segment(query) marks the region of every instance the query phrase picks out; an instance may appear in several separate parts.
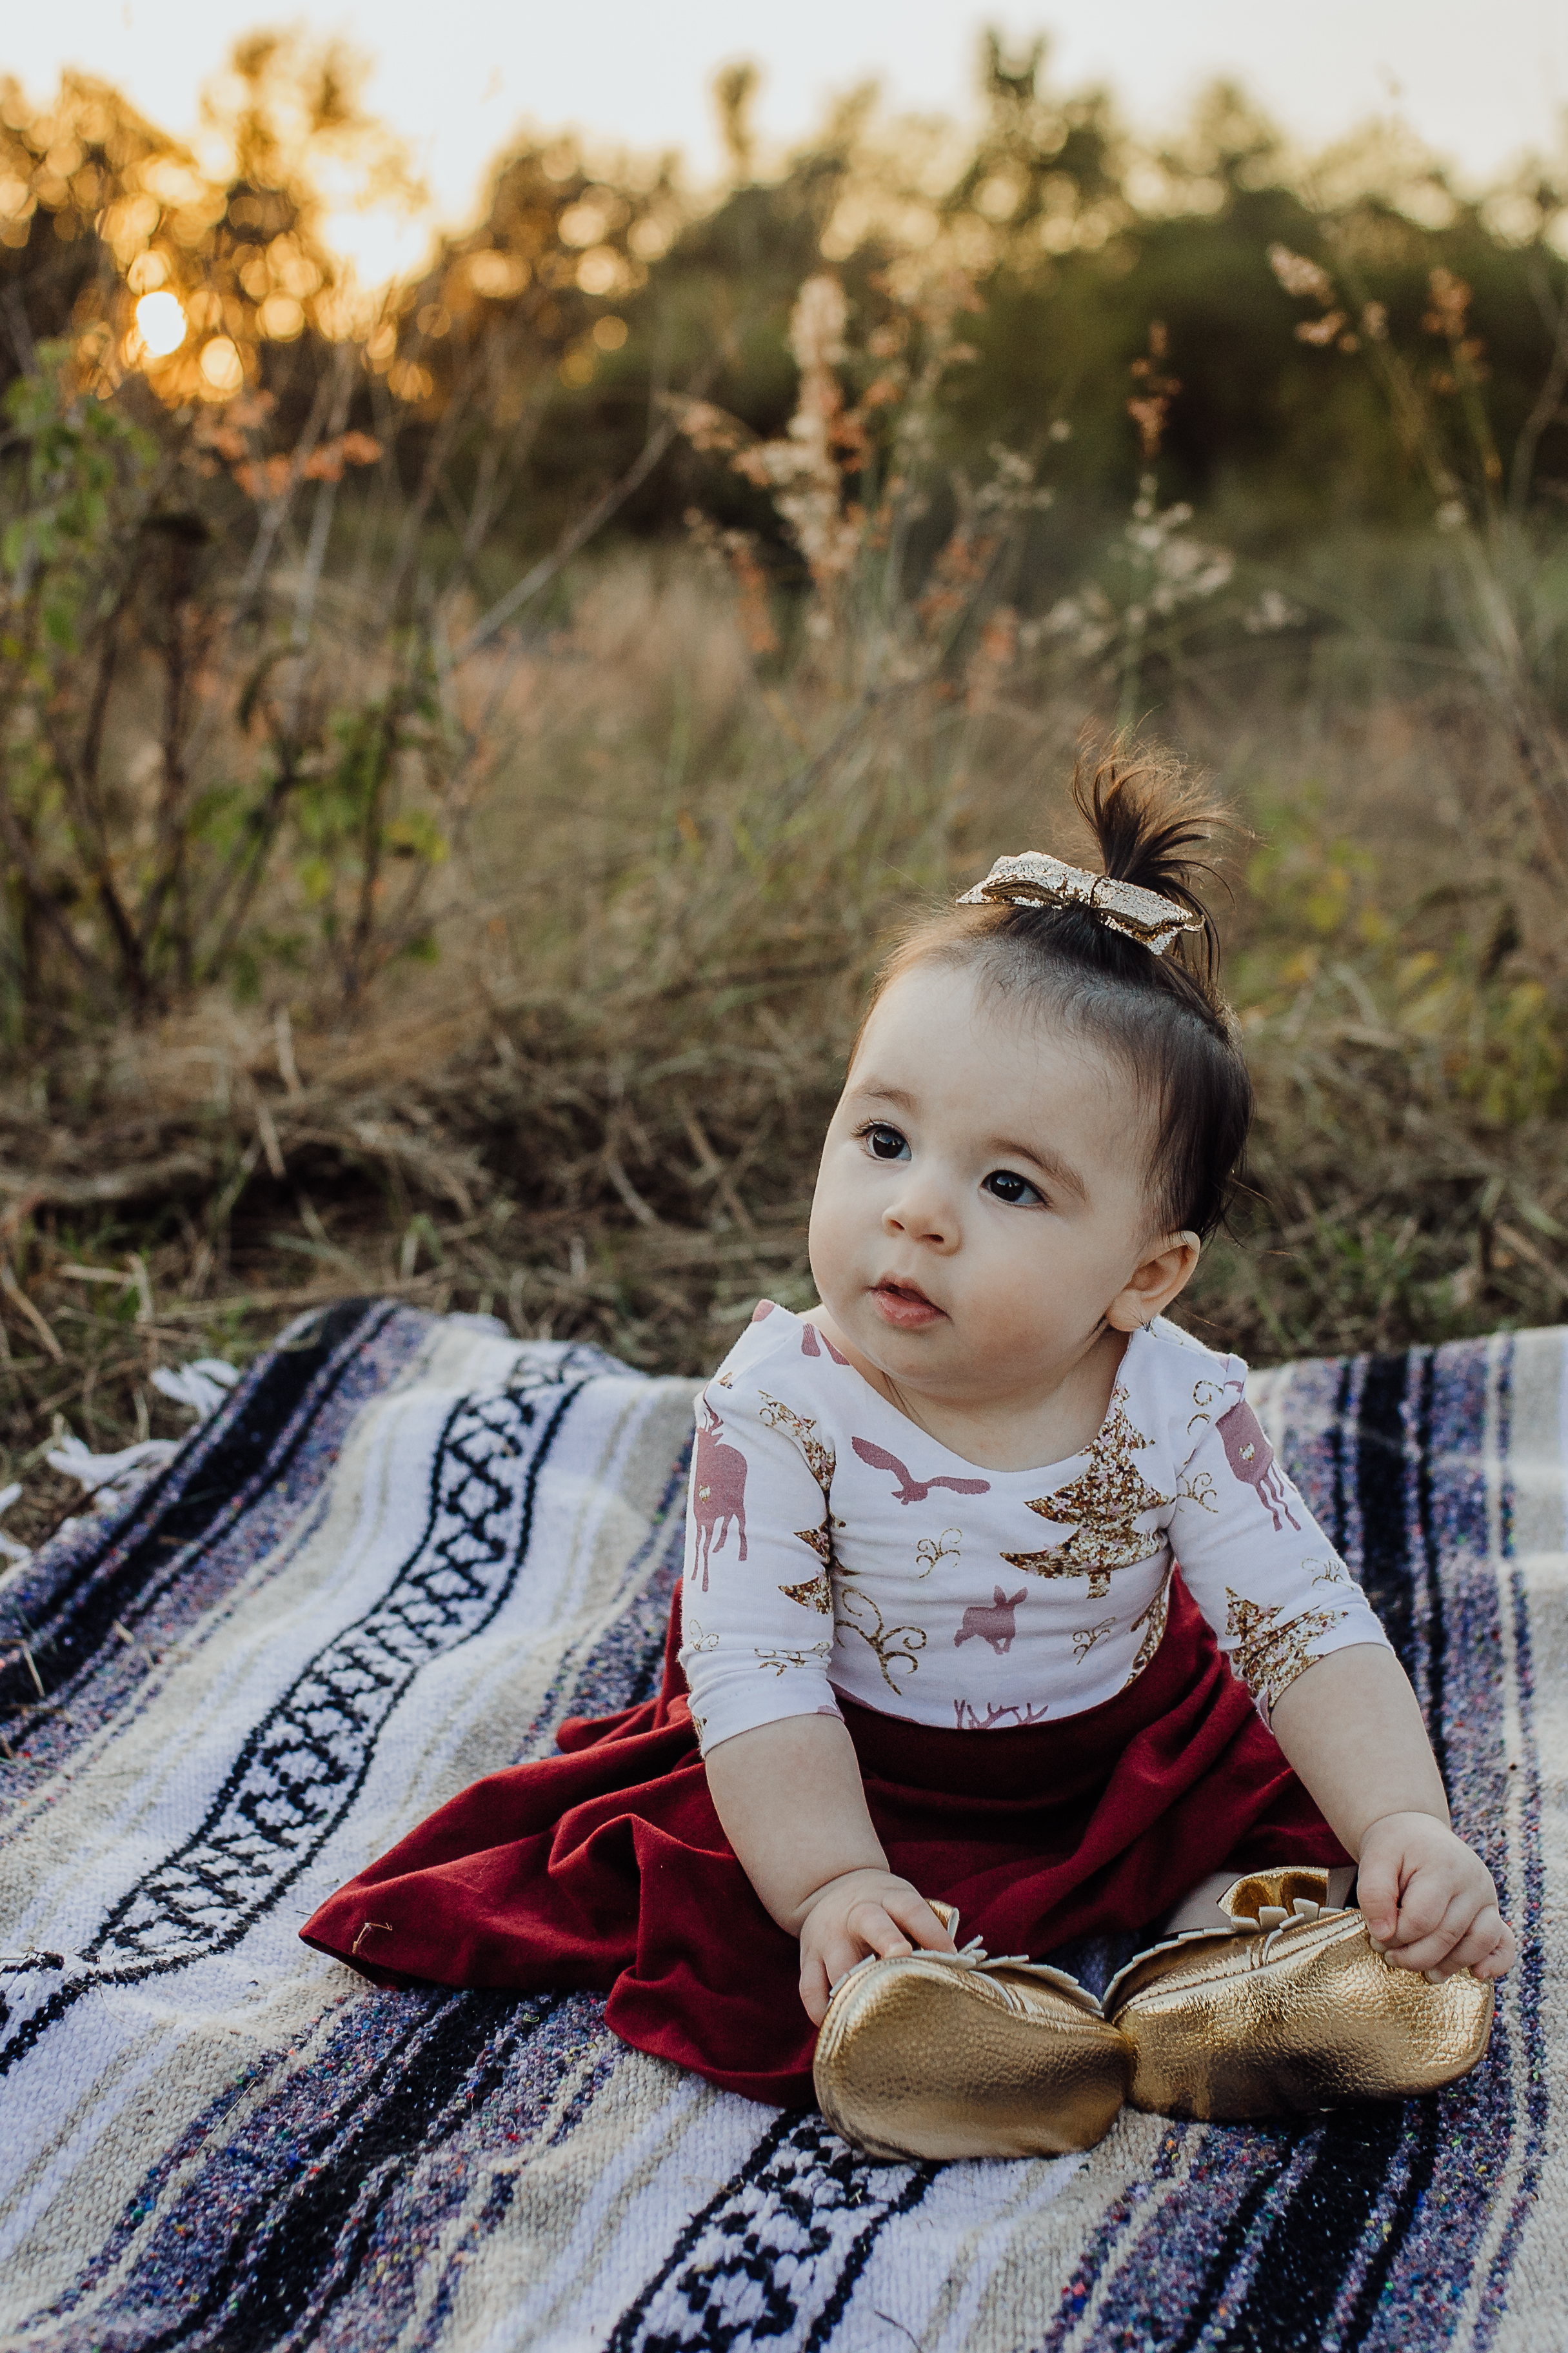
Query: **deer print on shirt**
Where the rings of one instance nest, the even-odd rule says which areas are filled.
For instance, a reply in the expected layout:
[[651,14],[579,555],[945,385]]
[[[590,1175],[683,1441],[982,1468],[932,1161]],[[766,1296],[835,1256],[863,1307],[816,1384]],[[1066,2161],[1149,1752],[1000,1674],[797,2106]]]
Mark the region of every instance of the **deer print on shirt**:
[[738,1556],[742,1563],[747,1557],[745,1507],[746,1460],[739,1450],[722,1441],[723,1422],[704,1397],[700,1400],[693,1485],[693,1505],[698,1532],[694,1566],[700,1568],[701,1589],[709,1590],[709,1560],[710,1549],[722,1550],[731,1524],[737,1525]]
[[1023,1728],[1046,1721],[1049,1713],[1049,1704],[1037,1705],[1034,1703],[988,1704],[983,1716],[969,1701],[962,1698],[953,1701],[956,1728],[961,1731],[986,1731],[1003,1725]]
[[1285,1519],[1299,1532],[1300,1524],[1290,1510],[1288,1495],[1271,1447],[1251,1407],[1243,1399],[1232,1406],[1215,1423],[1230,1470],[1239,1481],[1253,1487],[1260,1503],[1270,1513],[1274,1531],[1281,1534]]
[[900,1484],[892,1492],[902,1505],[923,1503],[935,1489],[946,1489],[961,1494],[983,1494],[991,1492],[988,1480],[971,1480],[941,1475],[923,1481],[913,1478],[903,1462],[889,1451],[858,1437],[851,1437],[853,1451],[868,1467],[891,1472]]
[[953,1639],[955,1648],[973,1637],[986,1641],[997,1655],[1006,1655],[1016,1637],[1016,1609],[1026,1598],[1026,1588],[1009,1597],[999,1584],[994,1589],[994,1599],[992,1605],[969,1605],[965,1609],[961,1628]]

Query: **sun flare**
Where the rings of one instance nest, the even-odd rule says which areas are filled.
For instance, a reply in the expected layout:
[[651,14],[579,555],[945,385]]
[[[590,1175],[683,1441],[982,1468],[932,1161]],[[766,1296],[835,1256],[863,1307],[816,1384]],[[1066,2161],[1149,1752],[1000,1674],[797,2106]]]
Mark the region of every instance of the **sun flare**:
[[186,338],[187,323],[184,311],[177,297],[168,290],[147,293],[135,305],[136,328],[148,354],[154,359],[166,357],[179,349]]

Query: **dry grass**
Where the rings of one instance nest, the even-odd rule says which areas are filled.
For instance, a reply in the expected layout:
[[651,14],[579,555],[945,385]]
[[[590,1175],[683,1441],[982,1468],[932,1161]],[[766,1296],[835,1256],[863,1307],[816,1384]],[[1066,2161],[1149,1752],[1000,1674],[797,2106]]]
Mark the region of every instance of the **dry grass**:
[[[713,1363],[761,1291],[797,1305],[811,1296],[804,1230],[818,1144],[876,942],[901,908],[1058,825],[1072,744],[1099,692],[1030,657],[952,687],[876,673],[811,642],[760,671],[730,592],[688,556],[616,559],[581,601],[578,620],[511,674],[492,723],[489,790],[437,968],[400,981],[354,1029],[335,1028],[305,999],[241,1010],[215,1000],[161,1028],[118,1031],[0,1103],[0,1188],[14,1287],[0,1294],[8,1441],[0,1477],[27,1482],[5,1527],[37,1535],[78,1492],[40,1467],[61,1420],[100,1450],[184,1424],[148,1386],[153,1367],[206,1352],[243,1358],[300,1307],[362,1291],[500,1315],[521,1335],[591,1337],[647,1369],[695,1371]],[[1559,893],[1502,733],[1462,690],[1426,698],[1391,678],[1352,698],[1335,679],[1275,677],[1169,705],[1162,730],[1220,776],[1263,843],[1239,869],[1225,927],[1262,1103],[1248,1195],[1191,1296],[1195,1327],[1257,1357],[1382,1346],[1556,1317],[1568,1290]],[[496,682],[476,670],[458,685],[476,703]]]

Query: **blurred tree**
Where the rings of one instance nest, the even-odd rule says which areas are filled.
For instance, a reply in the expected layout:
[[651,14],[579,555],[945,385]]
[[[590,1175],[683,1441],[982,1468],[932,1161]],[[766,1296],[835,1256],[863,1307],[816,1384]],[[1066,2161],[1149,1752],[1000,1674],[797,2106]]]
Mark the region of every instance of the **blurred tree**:
[[[1123,413],[1126,371],[1159,319],[1183,384],[1163,444],[1168,485],[1184,496],[1226,500],[1227,527],[1263,546],[1348,520],[1393,523],[1427,515],[1426,493],[1377,387],[1329,344],[1310,343],[1268,267],[1269,246],[1354,255],[1363,299],[1383,302],[1397,332],[1418,333],[1431,269],[1447,267],[1474,289],[1473,330],[1488,345],[1484,398],[1501,448],[1530,426],[1541,479],[1568,477],[1568,426],[1557,405],[1537,416],[1568,270],[1551,237],[1568,202],[1549,182],[1482,204],[1461,202],[1429,165],[1392,149],[1314,190],[1302,181],[1272,127],[1232,84],[1217,83],[1197,104],[1184,139],[1156,156],[1137,152],[1102,91],[1058,97],[1047,83],[1044,42],[1014,56],[991,34],[982,47],[983,128],[966,148],[941,125],[881,122],[870,91],[854,92],[771,181],[738,178],[714,210],[687,226],[624,310],[629,337],[610,365],[563,395],[537,444],[541,472],[591,447],[605,470],[628,455],[647,393],[695,364],[722,321],[734,339],[713,396],[763,438],[782,431],[795,397],[786,325],[797,288],[826,255],[838,272],[862,329],[887,311],[887,285],[949,259],[979,287],[984,307],[968,332],[978,360],[949,378],[940,456],[973,470],[996,439],[1037,453],[1049,431],[1070,420],[1073,442],[1053,471],[1065,494],[1036,543],[1068,549],[1092,520],[1123,511],[1136,464],[1136,440]],[[625,519],[641,531],[667,532],[695,500],[724,525],[774,531],[775,522],[729,470],[688,453],[642,491]],[[737,81],[719,93],[720,109],[748,97]]]
[[359,67],[338,44],[312,50],[297,39],[262,33],[240,42],[204,111],[231,158],[227,173],[215,178],[182,146],[145,123],[114,91],[80,75],[67,75],[52,110],[32,115],[14,83],[0,97],[0,271],[12,332],[0,364],[5,377],[26,364],[27,344],[72,332],[84,376],[104,391],[141,370],[165,404],[231,398],[247,386],[280,391],[309,406],[325,351],[349,326],[339,265],[321,235],[321,174],[330,163],[345,166],[358,193],[409,185],[399,145],[356,104]]
[[752,115],[762,76],[753,61],[742,59],[723,67],[714,77],[713,94],[731,180],[738,185],[749,185],[754,177],[755,135]]
[[[1242,93],[1216,84],[1166,152],[1139,151],[1103,91],[1058,92],[1043,41],[1016,51],[988,34],[979,59],[984,116],[967,141],[942,123],[885,121],[869,89],[850,92],[779,171],[762,176],[752,121],[756,69],[731,63],[714,84],[731,183],[706,212],[682,194],[672,158],[646,168],[589,160],[572,139],[531,141],[497,164],[483,219],[370,313],[352,298],[321,232],[323,164],[363,191],[410,190],[405,157],[363,111],[352,57],[268,33],[241,43],[211,107],[233,162],[222,184],[103,86],[68,76],[52,109],[31,116],[13,86],[0,99],[0,380],[39,338],[69,333],[91,381],[109,387],[132,370],[170,406],[255,393],[278,405],[238,424],[247,483],[311,433],[373,435],[406,497],[398,577],[408,576],[412,531],[447,534],[485,595],[502,555],[548,545],[602,488],[630,474],[666,392],[720,361],[711,397],[764,439],[783,431],[795,400],[787,322],[799,286],[827,259],[868,335],[909,279],[949,263],[981,290],[973,364],[950,374],[935,457],[973,471],[996,439],[1027,450],[1070,420],[1056,515],[1036,528],[1037,563],[1125,504],[1137,457],[1123,407],[1127,368],[1160,319],[1184,389],[1168,422],[1163,461],[1172,491],[1227,501],[1227,529],[1263,545],[1347,518],[1390,523],[1424,512],[1422,482],[1373,383],[1312,340],[1267,266],[1271,244],[1353,266],[1361,300],[1382,303],[1396,333],[1418,333],[1431,269],[1446,267],[1472,289],[1471,329],[1487,348],[1480,398],[1500,450],[1530,436],[1533,480],[1568,480],[1568,434],[1558,401],[1541,410],[1566,269],[1553,238],[1565,197],[1545,180],[1479,204],[1460,201],[1429,164],[1396,152],[1331,157],[1310,187]],[[788,561],[771,508],[743,480],[685,446],[620,508],[623,528],[667,533],[698,502],[725,526],[761,530]],[[138,306],[163,297],[148,327],[179,338],[163,352],[137,330]],[[348,376],[333,374],[345,336],[356,346]]]

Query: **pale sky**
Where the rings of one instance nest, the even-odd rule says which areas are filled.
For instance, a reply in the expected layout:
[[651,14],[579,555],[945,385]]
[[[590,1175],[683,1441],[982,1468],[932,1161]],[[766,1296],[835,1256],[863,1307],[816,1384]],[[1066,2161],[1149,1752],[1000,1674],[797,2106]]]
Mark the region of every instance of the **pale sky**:
[[146,114],[177,134],[195,127],[198,88],[241,31],[296,22],[319,34],[340,32],[376,59],[368,101],[406,136],[445,220],[459,223],[473,206],[487,164],[519,123],[576,127],[646,153],[680,147],[698,183],[715,173],[719,158],[707,83],[721,62],[754,58],[766,75],[757,121],[766,142],[784,145],[810,129],[830,94],[875,75],[893,107],[962,115],[973,110],[977,28],[993,21],[1016,38],[1048,31],[1058,88],[1109,82],[1135,129],[1174,128],[1192,95],[1217,72],[1235,74],[1303,144],[1323,144],[1373,118],[1400,115],[1471,183],[1488,183],[1529,149],[1568,161],[1568,8],[1557,0],[1057,0],[974,7],[966,0],[597,0],[575,7],[531,0],[76,0],[47,10],[8,0],[0,31],[0,67],[43,98],[63,65],[79,65],[118,84]]

